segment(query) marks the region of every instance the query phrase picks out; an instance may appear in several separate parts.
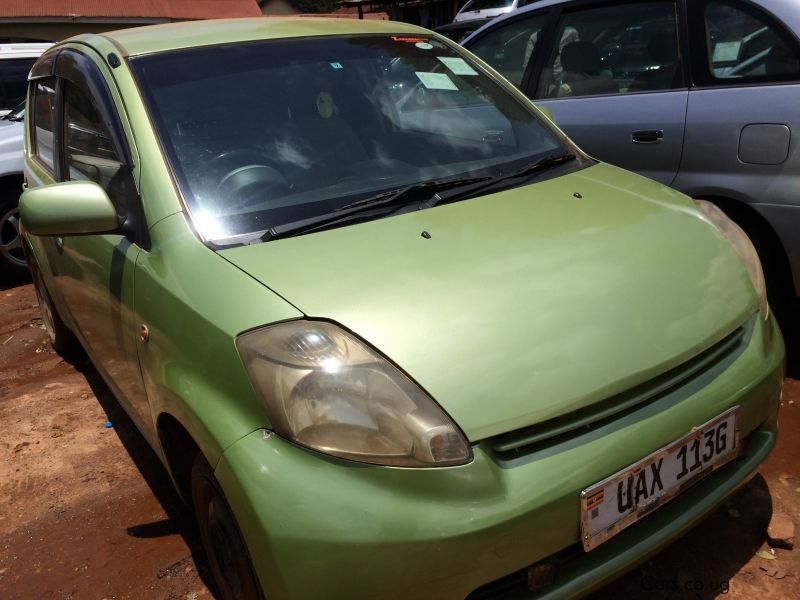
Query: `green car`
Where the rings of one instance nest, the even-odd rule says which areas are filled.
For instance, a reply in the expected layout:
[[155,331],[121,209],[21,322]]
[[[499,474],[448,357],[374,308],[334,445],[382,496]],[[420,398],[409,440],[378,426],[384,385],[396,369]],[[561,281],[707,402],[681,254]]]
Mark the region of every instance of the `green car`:
[[586,156],[539,110],[486,64],[441,36],[410,25],[374,21],[254,19],[174,24],[72,38],[47,51],[31,70],[26,140],[26,190],[21,201],[24,240],[48,331],[57,350],[68,353],[78,341],[168,469],[181,496],[191,505],[222,598],[405,598],[568,597],[600,587],[685,533],[754,473],[775,444],[784,355],[783,339],[768,309],[759,259],[745,235],[713,206]]

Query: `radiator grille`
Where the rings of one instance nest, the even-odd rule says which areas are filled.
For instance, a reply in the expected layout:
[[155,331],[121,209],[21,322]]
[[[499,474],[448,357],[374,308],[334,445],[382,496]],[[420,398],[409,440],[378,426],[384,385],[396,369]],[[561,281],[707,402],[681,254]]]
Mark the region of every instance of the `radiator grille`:
[[747,342],[749,326],[741,326],[722,340],[684,363],[640,385],[576,411],[527,427],[496,436],[488,440],[490,448],[497,454],[512,457],[519,452],[532,450],[557,440],[562,440],[569,436],[583,433],[608,422],[689,384],[727,358],[743,350]]

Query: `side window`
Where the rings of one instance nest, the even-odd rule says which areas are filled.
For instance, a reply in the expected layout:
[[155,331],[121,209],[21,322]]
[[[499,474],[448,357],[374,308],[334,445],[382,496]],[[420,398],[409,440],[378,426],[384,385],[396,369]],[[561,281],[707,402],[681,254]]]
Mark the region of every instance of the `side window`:
[[522,83],[525,70],[530,59],[535,45],[547,18],[548,14],[539,14],[530,17],[513,21],[505,26],[496,28],[480,38],[469,49],[502,74],[512,83],[519,87]]
[[28,74],[36,59],[5,59],[0,61],[0,110],[11,110],[24,100],[27,88]]
[[54,119],[55,97],[55,78],[49,78],[36,81],[33,87],[33,101],[34,105],[32,125],[33,139],[32,150],[39,160],[53,170],[54,166]]
[[746,78],[757,78],[761,80],[778,80],[800,75],[800,61],[795,49],[789,45],[790,36],[779,27],[763,15],[758,14],[754,8],[734,5],[724,2],[710,2],[706,5],[705,16],[706,41],[709,63],[708,68],[712,77],[716,79],[731,80]]
[[562,16],[539,81],[536,98],[550,98],[617,94],[674,89],[684,87],[684,80],[678,42],[676,8],[674,2],[646,2],[580,10],[568,13]]
[[64,179],[73,180],[89,179],[101,185],[108,193],[110,198],[115,204],[120,215],[125,215],[124,206],[120,205],[125,195],[121,193],[120,186],[125,184],[126,178],[122,169],[123,163],[116,152],[111,136],[104,123],[97,108],[87,94],[79,87],[65,80],[64,97],[64,150],[67,175]]

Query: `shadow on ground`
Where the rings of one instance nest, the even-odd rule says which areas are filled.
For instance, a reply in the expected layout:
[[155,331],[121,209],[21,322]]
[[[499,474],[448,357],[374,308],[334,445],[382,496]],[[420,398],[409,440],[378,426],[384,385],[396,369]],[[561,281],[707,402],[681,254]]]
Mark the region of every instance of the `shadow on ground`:
[[0,292],[8,290],[30,283],[30,276],[26,274],[22,276],[14,275],[8,275],[4,273],[0,273]]
[[155,453],[129,416],[116,399],[85,353],[78,351],[74,357],[70,357],[68,361],[79,372],[84,376],[102,408],[105,412],[122,444],[155,497],[169,517],[164,520],[127,527],[127,535],[136,538],[156,538],[177,534],[181,535],[189,549],[199,575],[204,583],[214,596],[219,597],[201,542],[192,511],[187,507],[178,495],[167,471]]
[[773,503],[767,484],[761,475],[757,475],[725,502],[723,506],[687,534],[643,565],[608,587],[591,596],[591,600],[632,600],[643,597],[653,600],[684,598],[695,600],[709,600],[728,593],[732,579],[751,559],[764,542],[766,528],[772,515]]

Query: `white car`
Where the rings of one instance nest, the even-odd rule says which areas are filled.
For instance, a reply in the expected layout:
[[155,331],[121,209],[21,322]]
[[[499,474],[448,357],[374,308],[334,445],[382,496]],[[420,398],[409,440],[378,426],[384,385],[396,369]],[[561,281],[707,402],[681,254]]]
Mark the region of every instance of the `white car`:
[[0,47],[0,116],[5,115],[17,106],[25,97],[27,89],[27,78],[33,64],[40,55],[53,44],[49,43],[2,43]]
[[22,190],[23,172],[23,137],[24,127],[22,120],[28,83],[28,75],[33,64],[40,55],[53,44],[50,43],[14,43],[0,45],[0,275],[20,275],[26,273],[27,269],[20,241],[18,221],[18,201]]
[[458,22],[477,19],[490,19],[510,12],[519,7],[531,3],[524,0],[469,0],[460,10],[454,18],[454,22]]

